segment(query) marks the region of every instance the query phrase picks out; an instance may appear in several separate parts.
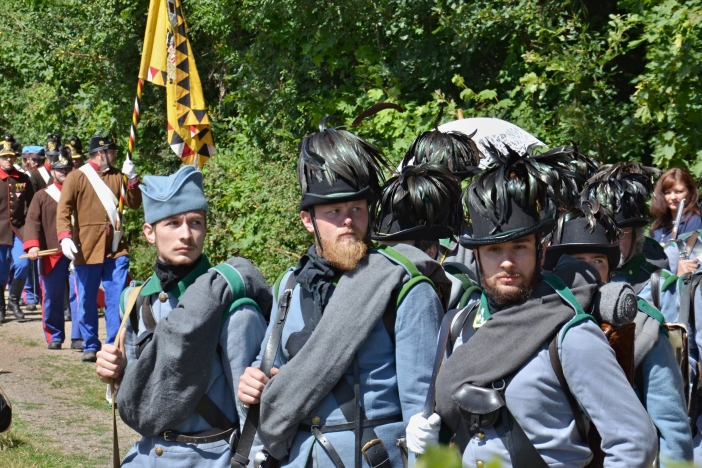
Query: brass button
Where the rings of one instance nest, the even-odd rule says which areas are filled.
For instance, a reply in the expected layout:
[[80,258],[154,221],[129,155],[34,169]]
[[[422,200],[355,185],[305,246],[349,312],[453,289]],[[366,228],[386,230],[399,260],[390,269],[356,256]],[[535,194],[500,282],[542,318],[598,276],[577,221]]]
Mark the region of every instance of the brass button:
[[161,447],[157,447],[155,450],[155,452],[157,456],[161,456],[163,453],[163,449]]
[[168,296],[165,292],[161,292],[158,297],[161,302],[166,302],[168,300]]
[[476,467],[479,468],[484,468],[484,462],[482,461],[477,461],[476,463]]
[[478,431],[477,436],[479,440],[483,440],[485,437],[485,433],[483,432],[479,432]]
[[317,416],[313,416],[315,417],[312,417],[312,423],[315,425],[319,425],[321,422],[321,417]]

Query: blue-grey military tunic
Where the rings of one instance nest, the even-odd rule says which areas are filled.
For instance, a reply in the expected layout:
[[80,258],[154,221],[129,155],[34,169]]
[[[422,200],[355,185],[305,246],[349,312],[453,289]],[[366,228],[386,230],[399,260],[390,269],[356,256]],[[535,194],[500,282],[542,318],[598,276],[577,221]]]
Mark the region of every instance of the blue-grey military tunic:
[[[396,445],[397,439],[404,436],[406,426],[411,416],[422,410],[431,379],[433,355],[443,312],[442,305],[430,283],[422,282],[413,287],[397,310],[394,345],[381,319],[357,353],[360,370],[360,386],[363,406],[367,419],[375,419],[397,416],[401,417],[401,421],[374,427],[376,433],[383,442],[394,468],[403,468],[399,449]],[[282,462],[285,467],[304,467],[335,468],[333,462],[309,431],[300,430],[294,440],[287,459]],[[285,346],[290,335],[303,329],[305,325],[300,304],[300,286],[296,284],[274,367],[284,366],[290,359]],[[320,426],[347,423],[345,418],[331,392],[323,399],[314,415],[303,422],[311,426],[313,417],[319,418]],[[354,466],[354,431],[343,431],[324,434],[338,453],[346,466]],[[271,330],[269,325],[259,356],[253,365],[258,367]],[[348,369],[344,375],[351,386],[354,382],[352,369]],[[259,440],[252,448],[250,461],[261,448]],[[288,279],[288,272],[280,282],[282,290]],[[276,313],[278,296],[272,310]],[[353,311],[354,304],[349,304],[349,311]]]
[[[567,383],[588,421],[594,422],[602,438],[602,448],[606,454],[605,467],[649,467],[658,447],[655,429],[616,360],[615,354],[598,325],[588,319],[570,327],[564,337],[559,329],[558,351]],[[512,414],[548,466],[578,468],[586,466],[593,457],[587,443],[580,437],[571,408],[555,374],[549,356],[548,343],[544,343],[540,350],[514,375],[505,392],[505,400]],[[493,427],[483,429],[483,437],[478,434],[471,438],[462,456],[463,466],[470,468],[477,467],[496,459],[506,468],[512,466],[505,439]],[[453,348],[463,345],[463,337],[474,324],[467,320]],[[479,294],[471,298],[479,301]]]
[[[232,423],[239,424],[241,419],[237,409],[236,400],[239,378],[256,357],[266,329],[266,323],[260,312],[252,305],[242,305],[234,310],[223,323],[218,339],[221,349],[218,359],[211,363],[202,363],[213,366],[208,385],[207,394]],[[217,467],[226,468],[230,466],[231,453],[229,442],[222,440],[205,444],[189,444],[165,441],[162,437],[152,438],[144,437],[131,448],[123,461],[123,466],[136,467],[156,467],[161,466],[170,468],[203,467]],[[211,266],[205,257],[200,265],[167,294],[167,299],[164,303],[157,297],[161,291],[159,279],[154,275],[145,283],[140,295],[152,298],[151,304],[156,323],[165,318],[177,305],[184,292],[198,277],[206,272]],[[136,339],[146,328],[140,313],[139,330],[134,331],[129,320],[126,324],[125,351],[129,362],[136,360]],[[180,433],[191,433],[212,429],[198,413],[191,412],[184,423],[170,430]],[[120,309],[123,315],[126,299],[134,285],[133,283],[123,291]]]

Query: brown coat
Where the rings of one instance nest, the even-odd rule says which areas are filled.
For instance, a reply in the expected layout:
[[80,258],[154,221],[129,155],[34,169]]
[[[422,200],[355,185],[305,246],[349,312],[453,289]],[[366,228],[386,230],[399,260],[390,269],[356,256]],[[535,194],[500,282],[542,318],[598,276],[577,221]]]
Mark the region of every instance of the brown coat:
[[26,213],[33,198],[34,192],[28,176],[20,171],[15,172],[16,178],[10,176],[0,168],[0,245],[13,245],[15,235],[21,240],[23,240],[23,230],[25,223]]
[[[128,247],[124,238],[120,242],[116,252],[111,252],[111,247],[113,236],[113,229],[106,212],[100,200],[85,174],[78,169],[70,173],[65,180],[57,212],[56,226],[59,242],[64,238],[71,236],[79,251],[75,256],[74,264],[78,265],[103,263],[105,258],[115,258],[129,254]],[[112,168],[105,172],[96,171],[118,199],[124,176],[116,168]],[[129,186],[125,192],[125,205],[132,209],[138,209],[142,201],[142,197],[137,182]],[[71,215],[75,216],[75,225],[71,225]]]
[[45,188],[53,182],[53,178],[51,175],[51,169],[46,167],[46,165],[42,166],[46,169],[49,175],[49,180],[50,181],[46,182],[39,171],[39,169],[32,171],[29,175],[30,181],[34,189],[34,193],[38,193],[40,190]]
[[28,210],[24,228],[24,250],[27,251],[33,247],[38,247],[42,250],[53,249],[60,249],[56,228],[56,216],[58,204],[44,189],[36,193]]

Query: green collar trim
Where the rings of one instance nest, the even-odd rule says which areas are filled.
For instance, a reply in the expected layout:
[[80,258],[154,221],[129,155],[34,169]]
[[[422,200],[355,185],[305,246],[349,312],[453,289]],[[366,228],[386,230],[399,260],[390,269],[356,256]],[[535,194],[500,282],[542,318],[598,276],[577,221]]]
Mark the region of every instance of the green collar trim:
[[439,240],[440,245],[448,249],[450,249],[452,241],[452,238],[445,238]]
[[[622,275],[626,278],[628,282],[634,281],[638,276],[641,269],[648,271],[649,268],[644,267],[647,263],[644,253],[639,253],[633,257],[630,261],[617,270],[613,272],[615,276],[616,275]],[[651,274],[655,269],[650,272]]]
[[477,312],[474,320],[473,327],[476,329],[480,328],[490,318],[491,314],[489,309],[488,300],[484,292],[481,295],[479,308]]
[[[194,283],[197,278],[207,272],[212,267],[206,255],[203,254],[197,266],[176,285],[172,290],[166,292],[173,294],[179,301],[188,287]],[[153,294],[157,294],[161,292],[160,280],[158,278],[155,273],[154,273],[144,285],[140,293],[141,296],[149,296]]]

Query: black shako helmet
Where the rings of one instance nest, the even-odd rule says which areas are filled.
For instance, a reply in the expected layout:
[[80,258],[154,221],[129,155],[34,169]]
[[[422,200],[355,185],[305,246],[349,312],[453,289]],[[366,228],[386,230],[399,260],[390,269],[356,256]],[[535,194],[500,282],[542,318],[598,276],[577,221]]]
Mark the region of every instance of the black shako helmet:
[[583,200],[595,199],[613,213],[615,222],[619,228],[634,227],[644,227],[650,222],[647,213],[647,202],[653,190],[653,179],[661,173],[659,169],[645,166],[635,162],[629,162],[603,166],[593,177],[588,180],[582,195]]
[[554,230],[551,245],[546,248],[543,269],[552,271],[556,266],[562,255],[568,255],[580,253],[596,253],[605,255],[608,259],[610,271],[615,270],[620,260],[619,239],[619,230],[608,209],[596,200],[589,200],[582,203],[581,210],[575,209],[562,213],[558,219]]
[[468,208],[473,231],[472,236],[461,235],[459,241],[465,248],[475,248],[479,246],[497,244],[527,236],[533,233],[540,235],[550,232],[554,225],[557,206],[574,206],[578,197],[578,180],[581,176],[571,170],[572,156],[572,149],[564,146],[539,155],[531,155],[531,147],[524,156],[507,147],[507,153],[500,152],[494,146],[490,145],[489,151],[494,163],[475,179],[463,193],[463,204]]
[[43,155],[39,156],[31,155],[32,159],[43,159],[48,158],[49,161],[52,161],[55,156],[59,154],[59,148],[61,145],[61,135],[58,133],[53,133],[49,135],[45,144],[45,150]]
[[[300,151],[298,162],[298,181],[300,185],[302,196],[299,207],[301,211],[308,211],[314,226],[315,236],[320,246],[322,245],[316,223],[314,205],[340,203],[358,200],[367,200],[369,207],[381,194],[381,184],[384,180],[383,168],[393,171],[380,150],[370,143],[347,130],[340,128],[328,128],[327,124],[330,119],[337,119],[331,115],[322,119],[319,124],[319,131],[303,138],[299,145]],[[404,111],[398,105],[387,103],[379,103],[366,110],[354,120],[352,126],[358,126],[365,118],[385,109],[394,109]],[[369,236],[373,220],[373,213],[369,211]]]
[[71,150],[69,146],[61,146],[53,155],[49,160],[52,169],[56,169],[73,168],[73,162],[71,156]]
[[117,149],[116,145],[108,137],[104,137],[96,134],[91,136],[89,150],[89,154],[93,155],[92,154],[98,151],[114,150]]
[[475,132],[471,135],[453,131],[442,132],[437,128],[443,115],[443,106],[434,123],[434,129],[423,133],[414,140],[401,163],[402,168],[411,165],[418,165],[426,163],[439,164],[446,167],[457,177],[461,180],[481,172],[478,167],[480,160],[480,153],[476,144],[472,139]]
[[437,240],[451,236],[462,220],[462,207],[460,201],[460,184],[458,178],[445,166],[438,164],[421,164],[403,167],[400,173],[391,178],[383,188],[381,198],[373,206],[371,211],[375,216],[373,240],[381,241]]
[[78,136],[71,136],[68,145],[71,151],[71,159],[82,159],[83,154],[82,143]]

